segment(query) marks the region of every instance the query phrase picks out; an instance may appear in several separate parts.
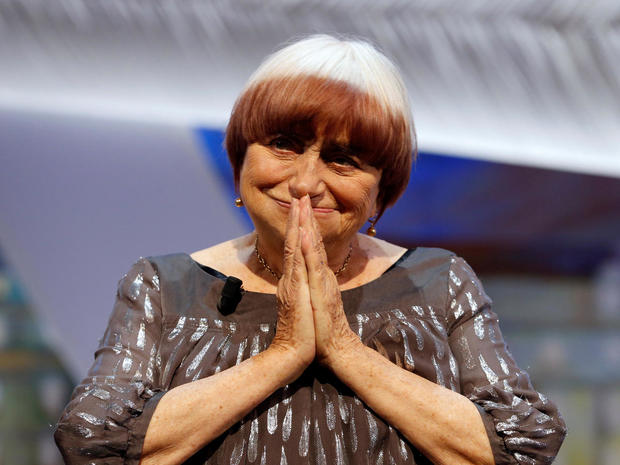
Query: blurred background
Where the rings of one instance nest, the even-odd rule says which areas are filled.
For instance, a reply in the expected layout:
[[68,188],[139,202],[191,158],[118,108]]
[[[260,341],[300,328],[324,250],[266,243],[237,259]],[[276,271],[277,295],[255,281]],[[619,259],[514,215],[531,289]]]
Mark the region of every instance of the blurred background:
[[400,65],[410,93],[421,151],[406,194],[378,223],[378,237],[409,247],[436,246],[452,249],[471,263],[494,301],[508,344],[519,364],[530,372],[534,385],[558,403],[570,430],[556,464],[620,464],[620,4],[616,0],[426,1],[314,0],[178,1],[1,0],[0,5],[0,464],[62,464],[51,437],[53,426],[76,383],[85,375],[112,308],[117,281],[139,256],[194,251],[249,231],[251,225],[241,209],[233,208],[234,189],[221,139],[234,98],[263,57],[293,36],[321,32],[357,35],[375,43]]

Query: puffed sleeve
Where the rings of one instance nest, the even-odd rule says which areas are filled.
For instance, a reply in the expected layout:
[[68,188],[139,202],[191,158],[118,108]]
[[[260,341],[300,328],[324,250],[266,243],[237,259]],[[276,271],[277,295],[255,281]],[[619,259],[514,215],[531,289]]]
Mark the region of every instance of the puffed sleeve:
[[149,260],[140,258],[119,282],[114,308],[103,338],[95,355],[95,361],[87,376],[76,388],[56,427],[55,440],[67,464],[139,464],[145,433],[154,410],[164,391],[159,381],[158,345],[161,332],[161,300],[158,274]]
[[484,291],[478,279],[466,262],[455,256],[451,262],[448,281],[448,306],[447,321],[450,346],[458,365],[462,393],[477,405],[486,429],[497,465],[510,464],[547,464],[553,461],[566,434],[565,424],[555,405],[543,395],[534,389],[527,373],[519,368],[508,350],[499,328],[497,315],[491,310],[491,301]]

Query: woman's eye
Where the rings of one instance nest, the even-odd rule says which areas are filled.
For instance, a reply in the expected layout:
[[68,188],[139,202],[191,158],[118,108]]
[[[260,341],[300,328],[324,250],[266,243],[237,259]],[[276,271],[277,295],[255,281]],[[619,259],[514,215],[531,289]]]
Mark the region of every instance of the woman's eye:
[[335,164],[344,166],[348,166],[352,167],[359,168],[359,164],[351,157],[347,156],[339,156],[332,158],[330,161]]
[[292,140],[288,138],[280,136],[270,140],[272,141],[268,144],[278,150],[285,151],[294,151],[298,148],[298,144],[297,144]]

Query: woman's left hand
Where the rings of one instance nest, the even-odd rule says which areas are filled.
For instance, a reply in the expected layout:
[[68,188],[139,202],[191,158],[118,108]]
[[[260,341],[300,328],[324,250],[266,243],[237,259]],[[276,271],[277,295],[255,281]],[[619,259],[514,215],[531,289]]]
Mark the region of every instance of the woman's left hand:
[[309,197],[301,198],[300,223],[302,227],[302,250],[306,264],[310,294],[310,298],[313,311],[316,342],[316,356],[319,362],[328,366],[333,358],[348,351],[356,351],[362,342],[351,329],[345,315],[337,279],[328,265],[327,257],[318,226],[313,214]]

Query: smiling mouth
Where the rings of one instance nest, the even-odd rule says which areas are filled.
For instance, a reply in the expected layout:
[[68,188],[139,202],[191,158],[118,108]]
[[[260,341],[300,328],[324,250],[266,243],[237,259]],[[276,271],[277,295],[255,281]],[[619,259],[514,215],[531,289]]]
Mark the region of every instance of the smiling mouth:
[[[330,213],[336,211],[336,209],[332,208],[313,207],[313,212],[318,213]],[[284,208],[290,208],[290,203],[276,199],[274,199],[276,203],[283,207]]]

